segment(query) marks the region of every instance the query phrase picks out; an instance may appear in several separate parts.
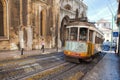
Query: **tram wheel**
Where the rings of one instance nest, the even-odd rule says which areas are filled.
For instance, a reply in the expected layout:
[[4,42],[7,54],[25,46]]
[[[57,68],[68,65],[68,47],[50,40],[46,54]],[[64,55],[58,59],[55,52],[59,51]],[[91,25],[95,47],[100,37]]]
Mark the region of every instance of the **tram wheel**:
[[71,56],[65,56],[65,60],[69,62],[80,63],[80,62],[79,58],[69,57]]
[[92,62],[94,58],[91,57],[85,60],[87,62]]

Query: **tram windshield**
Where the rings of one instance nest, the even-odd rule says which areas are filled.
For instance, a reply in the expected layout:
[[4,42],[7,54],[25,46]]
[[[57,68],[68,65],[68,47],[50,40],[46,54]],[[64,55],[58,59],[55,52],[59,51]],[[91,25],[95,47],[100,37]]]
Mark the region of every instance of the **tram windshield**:
[[78,28],[76,27],[70,27],[72,28],[67,28],[65,34],[65,39],[68,40],[72,40],[76,41],[77,39],[78,32]]
[[79,28],[79,40],[83,41],[87,41],[87,29],[85,28]]
[[70,40],[75,40],[76,42],[77,38],[78,28],[76,27],[72,27],[74,28],[70,28]]
[[[87,41],[87,37],[88,29],[86,28],[82,28],[74,27],[70,27],[72,28],[68,28],[66,29],[65,38],[67,40],[69,40],[80,41],[78,40],[83,41]],[[78,29],[79,29],[79,30],[78,31]]]

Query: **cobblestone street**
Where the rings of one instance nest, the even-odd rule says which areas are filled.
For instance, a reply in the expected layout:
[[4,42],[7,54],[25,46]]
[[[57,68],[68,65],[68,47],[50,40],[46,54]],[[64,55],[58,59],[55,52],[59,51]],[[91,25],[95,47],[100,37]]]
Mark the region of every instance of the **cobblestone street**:
[[79,80],[97,64],[100,60],[104,57],[105,53],[98,54],[94,60],[92,62],[88,63],[87,63],[83,61],[79,64],[67,62],[64,60],[64,56],[63,53],[59,52],[60,53],[53,53],[45,55],[46,54],[34,56],[30,56],[25,58],[15,59],[9,60],[11,61],[1,61],[0,64],[0,79],[3,80],[5,79],[10,80],[8,79],[13,80],[15,79],[20,80],[25,80],[23,79],[28,80]]
[[113,53],[107,53],[103,59],[89,72],[86,74],[82,80],[120,80],[120,57]]
[[0,80],[120,80],[120,0],[0,0]]

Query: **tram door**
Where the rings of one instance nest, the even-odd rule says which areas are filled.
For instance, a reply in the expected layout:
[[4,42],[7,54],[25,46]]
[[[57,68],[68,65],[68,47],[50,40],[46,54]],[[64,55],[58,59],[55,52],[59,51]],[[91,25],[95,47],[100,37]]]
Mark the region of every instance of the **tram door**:
[[88,50],[88,54],[90,55],[94,53],[94,48],[93,39],[94,35],[93,37],[93,31],[91,30],[89,30],[89,37]]

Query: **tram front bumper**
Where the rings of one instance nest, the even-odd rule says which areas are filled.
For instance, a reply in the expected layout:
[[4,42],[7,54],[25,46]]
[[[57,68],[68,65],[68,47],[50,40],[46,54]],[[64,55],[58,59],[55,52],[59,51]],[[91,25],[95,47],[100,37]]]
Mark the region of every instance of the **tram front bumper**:
[[64,51],[64,54],[67,56],[69,56],[77,58],[82,58],[80,59],[85,58],[91,57],[86,53],[88,52],[78,52],[80,53],[69,51]]

